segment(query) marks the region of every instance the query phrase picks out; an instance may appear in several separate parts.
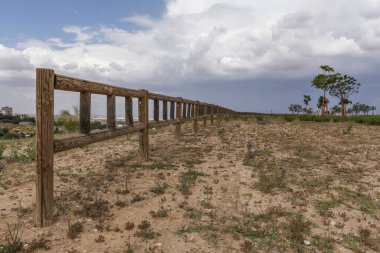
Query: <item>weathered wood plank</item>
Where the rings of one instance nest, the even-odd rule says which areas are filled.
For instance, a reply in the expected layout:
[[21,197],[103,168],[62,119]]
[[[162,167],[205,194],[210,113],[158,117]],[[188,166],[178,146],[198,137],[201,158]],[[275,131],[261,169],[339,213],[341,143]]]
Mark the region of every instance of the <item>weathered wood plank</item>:
[[36,221],[36,226],[41,227],[50,226],[53,222],[53,209],[54,187],[54,175],[53,171],[54,163],[54,135],[54,71],[49,69],[36,69],[36,140],[37,144],[36,151],[36,211],[35,215]]
[[94,94],[108,95],[112,95],[126,97],[142,97],[143,93],[141,91],[113,86],[86,80],[79,79],[71,77],[60,75],[55,75],[56,79],[55,85],[55,89],[60,90],[79,92],[88,92]]
[[92,132],[86,135],[76,135],[68,137],[63,138],[59,138],[54,141],[54,152],[56,153],[80,147],[94,143],[110,139],[115,138],[119,136],[140,131],[145,128],[144,123],[137,123],[132,127],[128,126],[116,129],[117,130],[103,130]]
[[84,134],[86,134],[90,133],[91,128],[90,124],[91,112],[91,93],[85,92],[81,92],[80,95],[80,109],[79,113],[80,121],[80,132]]
[[179,102],[182,101],[177,98],[178,97],[173,97],[159,94],[149,92],[149,99],[156,100],[163,100],[170,101]]
[[139,149],[140,159],[143,161],[148,161],[149,159],[149,117],[148,119],[149,113],[149,95],[148,91],[144,90],[142,90],[144,94],[143,98],[139,98],[139,122],[143,123],[144,127],[144,128],[140,130],[139,139]]
[[133,121],[133,101],[132,97],[125,97],[125,122],[126,126],[133,126],[134,122]]
[[108,95],[107,98],[107,127],[112,130],[116,128],[116,99],[115,95]]

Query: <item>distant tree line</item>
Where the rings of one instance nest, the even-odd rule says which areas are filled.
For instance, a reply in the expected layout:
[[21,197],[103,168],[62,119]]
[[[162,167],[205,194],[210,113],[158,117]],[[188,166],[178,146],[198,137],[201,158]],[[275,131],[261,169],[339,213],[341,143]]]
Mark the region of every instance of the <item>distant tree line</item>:
[[0,114],[0,123],[7,123],[18,124],[23,121],[27,121],[35,123],[35,118],[30,116],[12,115],[6,115]]
[[[355,103],[352,107],[347,109],[348,104],[349,106],[353,102],[349,100],[350,96],[358,92],[361,85],[355,78],[345,74],[335,73],[335,69],[327,65],[320,66],[322,73],[315,76],[311,83],[312,87],[319,89],[323,91],[323,96],[320,96],[317,102],[317,106],[321,111],[321,115],[331,114],[334,115],[340,114],[341,116],[352,115],[369,115],[370,111],[374,115],[377,107],[359,103]],[[304,106],[299,104],[291,104],[288,108],[292,114],[313,114],[314,112],[312,108],[308,108],[311,99],[311,95],[304,95]],[[338,105],[333,106],[330,110],[328,109],[329,99],[326,97],[327,93],[331,96],[337,98],[339,101]]]

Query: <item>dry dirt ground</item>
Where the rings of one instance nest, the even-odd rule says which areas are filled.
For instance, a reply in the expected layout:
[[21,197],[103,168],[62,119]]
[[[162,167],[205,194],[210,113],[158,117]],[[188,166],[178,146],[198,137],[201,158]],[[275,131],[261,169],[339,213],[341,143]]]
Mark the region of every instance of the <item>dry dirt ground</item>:
[[[152,130],[150,135],[151,161],[142,163],[138,161],[138,135],[131,135],[55,155],[55,222],[53,226],[41,229],[34,226],[33,212],[35,200],[34,163],[5,157],[0,162],[0,237],[1,253],[8,252],[10,244],[18,239],[10,240],[10,232],[19,232],[24,252],[128,252],[197,252],[371,252],[380,252],[380,127],[345,123],[287,122],[273,118],[261,120],[251,119],[222,121],[221,126],[201,126],[197,138],[192,132],[191,124],[184,125],[182,140],[176,144],[172,127]],[[8,142],[6,147],[14,149],[16,144]]]

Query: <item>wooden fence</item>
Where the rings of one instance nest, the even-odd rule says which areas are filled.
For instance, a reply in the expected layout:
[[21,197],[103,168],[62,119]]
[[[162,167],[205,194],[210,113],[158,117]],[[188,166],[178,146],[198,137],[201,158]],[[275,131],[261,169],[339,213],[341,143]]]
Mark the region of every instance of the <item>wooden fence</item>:
[[[141,161],[147,161],[149,157],[149,128],[163,126],[171,124],[175,125],[175,137],[179,140],[181,136],[181,124],[188,120],[193,120],[193,130],[196,135],[198,128],[198,121],[203,120],[204,127],[208,117],[213,125],[215,116],[218,121],[222,115],[231,115],[242,114],[223,107],[202,102],[152,93],[145,90],[136,90],[112,86],[56,74],[50,69],[36,69],[36,130],[37,142],[36,173],[36,225],[41,227],[51,225],[53,221],[54,159],[54,153],[64,151],[135,132],[139,132],[139,153]],[[80,106],[79,123],[80,134],[73,136],[54,139],[54,90],[60,90],[80,93]],[[91,94],[98,94],[107,96],[107,130],[90,131],[91,99]],[[116,128],[116,97],[123,97],[125,101],[125,126]],[[132,98],[138,98],[138,122],[133,121]],[[153,100],[153,121],[149,121],[149,100]],[[160,117],[160,101],[162,101],[162,121]]]

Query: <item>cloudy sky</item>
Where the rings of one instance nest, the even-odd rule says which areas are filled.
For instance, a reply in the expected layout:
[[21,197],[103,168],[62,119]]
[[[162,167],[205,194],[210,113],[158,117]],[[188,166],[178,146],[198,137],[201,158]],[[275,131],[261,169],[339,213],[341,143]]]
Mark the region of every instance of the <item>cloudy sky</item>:
[[[2,0],[0,11],[0,106],[7,105],[14,107],[16,112],[34,113],[35,67],[53,68],[58,73],[133,88],[145,88],[156,92],[219,104],[239,111],[274,112],[286,112],[289,103],[302,103],[302,94],[311,94],[315,102],[321,92],[310,87],[310,82],[315,74],[319,73],[318,67],[325,64],[333,66],[337,71],[356,77],[362,85],[360,93],[352,97],[353,102],[358,101],[380,107],[380,0],[321,0],[315,1],[293,0],[148,0]],[[57,92],[56,111],[79,103],[77,95]],[[103,96],[94,98],[93,107],[94,113],[102,114],[105,110]]]

